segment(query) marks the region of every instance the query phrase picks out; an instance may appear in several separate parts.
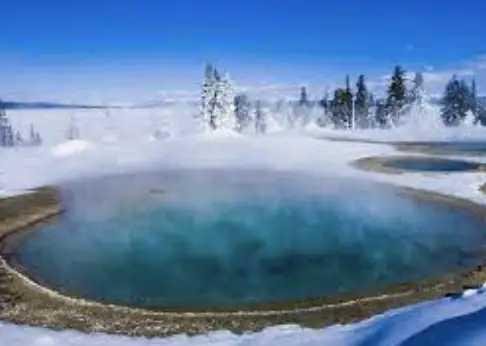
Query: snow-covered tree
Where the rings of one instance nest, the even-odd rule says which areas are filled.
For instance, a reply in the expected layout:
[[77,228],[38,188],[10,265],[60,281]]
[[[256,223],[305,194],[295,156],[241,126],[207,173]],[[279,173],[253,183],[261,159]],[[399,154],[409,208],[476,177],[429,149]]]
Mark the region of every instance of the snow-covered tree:
[[310,114],[312,106],[312,104],[309,99],[308,93],[306,87],[301,87],[300,90],[299,100],[297,102],[294,106],[292,117],[289,119],[289,123],[292,127],[296,125],[300,125],[305,126],[309,121]]
[[403,115],[400,120],[399,123],[403,125],[407,124],[410,125],[419,125],[423,126],[423,121],[430,121],[430,111],[427,107],[426,93],[425,92],[423,75],[419,72],[416,72],[414,77],[411,82],[411,86],[402,110]]
[[339,88],[334,91],[334,95],[333,99],[329,102],[331,118],[332,122],[336,128],[345,129],[349,129],[354,126],[353,107],[353,94],[350,85],[349,77],[346,76],[346,88]]
[[9,147],[14,146],[15,142],[14,133],[12,127],[8,118],[4,107],[1,101],[0,102],[0,146],[5,147]]
[[390,116],[387,105],[384,100],[377,100],[375,107],[375,111],[374,126],[377,127],[383,128],[387,128],[391,125]]
[[423,105],[425,98],[424,80],[423,77],[422,73],[418,72],[416,72],[414,78],[412,82],[413,83],[412,88],[410,94],[410,103],[418,105]]
[[213,107],[212,103],[214,98],[215,88],[216,81],[215,76],[216,71],[212,65],[207,64],[205,70],[204,80],[202,85],[201,96],[201,101],[199,113],[199,117],[200,125],[203,131],[206,131],[212,129],[213,131],[216,127],[213,121],[211,111]]
[[242,93],[236,96],[234,101],[235,107],[235,113],[237,125],[236,127],[239,132],[243,131],[250,125],[252,121],[251,112],[251,104],[247,95]]
[[470,109],[472,114],[474,118],[474,124],[478,123],[479,121],[479,110],[477,96],[477,87],[475,78],[473,78],[470,89],[471,93],[470,102]]
[[405,81],[405,76],[406,72],[402,67],[397,65],[394,69],[394,71],[391,77],[387,92],[387,105],[388,121],[390,126],[393,126],[397,124],[400,116],[403,112],[403,109],[406,103],[407,93]]
[[326,92],[324,96],[319,100],[318,105],[321,110],[320,116],[317,117],[316,121],[317,125],[323,127],[327,126],[331,124],[330,114],[331,102],[330,102],[328,93]]
[[470,98],[471,92],[469,87],[464,80],[458,80],[455,74],[446,86],[442,100],[441,118],[446,126],[456,126],[461,124],[467,116],[470,109]]
[[29,138],[30,145],[32,145],[37,146],[42,144],[42,140],[40,135],[35,129],[33,124],[31,122],[30,129],[30,140]]
[[202,87],[201,105],[199,117],[203,131],[214,130],[220,128],[224,128],[234,130],[236,127],[235,108],[234,101],[234,93],[232,83],[227,72],[223,77],[219,72],[219,71],[210,65],[207,65],[205,75],[205,80]]
[[356,84],[356,96],[354,104],[355,104],[355,122],[357,127],[362,128],[371,127],[372,123],[370,114],[371,114],[370,110],[372,99],[371,95],[367,88],[364,75],[360,75]]
[[223,128],[231,130],[236,130],[236,123],[233,86],[228,73],[225,73],[225,75],[221,77],[217,78],[217,82],[215,86],[214,103],[214,107],[212,113],[214,120],[213,122],[216,124],[216,128]]
[[266,132],[267,122],[267,115],[265,109],[264,109],[261,101],[257,100],[255,107],[254,115],[255,123],[255,129],[256,133],[263,134]]

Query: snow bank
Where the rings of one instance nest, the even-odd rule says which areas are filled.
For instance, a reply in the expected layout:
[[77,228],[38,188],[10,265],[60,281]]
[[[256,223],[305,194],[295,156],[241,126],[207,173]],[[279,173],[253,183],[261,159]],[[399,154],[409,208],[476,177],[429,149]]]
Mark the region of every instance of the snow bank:
[[299,345],[314,346],[382,346],[445,345],[478,346],[486,344],[486,330],[484,326],[486,319],[486,297],[484,293],[477,292],[457,299],[446,298],[396,310],[353,325],[336,326],[324,329],[306,329],[291,325],[271,327],[260,332],[236,335],[226,331],[221,331],[193,337],[182,335],[161,339],[134,338],[96,334],[85,334],[74,331],[52,331],[40,328],[26,327],[0,323],[0,344],[7,346],[98,346],[181,346],[204,345],[235,346],[251,345],[274,346]]
[[226,128],[220,128],[215,130],[205,132],[200,135],[201,138],[210,139],[216,139],[235,138],[241,138],[244,136],[233,130]]
[[65,142],[58,145],[52,149],[52,153],[54,156],[61,157],[69,156],[84,152],[84,151],[91,150],[94,148],[93,144],[87,141],[81,140],[70,140]]

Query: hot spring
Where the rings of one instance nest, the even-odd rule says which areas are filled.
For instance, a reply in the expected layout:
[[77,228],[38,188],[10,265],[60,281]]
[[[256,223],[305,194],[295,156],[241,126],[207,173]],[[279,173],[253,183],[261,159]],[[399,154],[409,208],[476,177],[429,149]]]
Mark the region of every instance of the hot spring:
[[65,294],[101,302],[159,309],[181,308],[188,309],[228,309],[290,302],[383,288],[393,284],[433,277],[475,264],[482,254],[485,237],[485,224],[463,211],[457,211],[443,205],[421,200],[402,190],[369,182],[286,171],[212,169],[174,170],[105,177],[69,183],[61,186],[62,201],[68,211],[57,219],[26,233],[15,241],[12,261],[35,280]]
[[486,154],[486,141],[467,141],[463,141],[437,142],[404,142],[397,145],[399,149],[406,151],[412,151],[425,152],[433,154],[442,154],[465,155],[481,155],[481,156]]
[[480,169],[480,164],[477,163],[459,160],[417,157],[406,157],[404,158],[390,159],[383,162],[383,166],[395,169],[414,171],[431,172],[460,172]]
[[441,142],[430,145],[433,147],[439,149],[457,151],[467,153],[479,153],[486,154],[486,142],[482,141],[458,141],[456,142]]

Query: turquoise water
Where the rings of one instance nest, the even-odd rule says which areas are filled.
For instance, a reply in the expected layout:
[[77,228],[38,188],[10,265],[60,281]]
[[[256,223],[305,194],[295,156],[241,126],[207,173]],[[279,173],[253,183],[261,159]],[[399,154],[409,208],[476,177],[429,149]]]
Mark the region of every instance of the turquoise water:
[[391,189],[371,183],[298,173],[257,170],[168,170],[163,172],[121,176],[82,181],[64,186],[63,193],[68,212],[58,220],[28,234],[20,243],[14,258],[34,278],[68,294],[100,301],[146,307],[235,307],[258,303],[278,302],[326,296],[344,292],[353,292],[432,276],[474,263],[484,242],[484,225],[462,213],[453,213],[440,206],[416,201]]
[[459,160],[441,160],[437,159],[425,160],[421,158],[413,159],[415,158],[406,158],[408,159],[392,160],[385,163],[385,166],[391,167],[397,169],[416,171],[435,172],[455,172],[472,170],[477,169],[479,165],[474,163],[467,162]]
[[446,149],[468,153],[486,153],[486,141],[458,141],[456,142],[448,142],[432,143],[432,146],[437,148]]

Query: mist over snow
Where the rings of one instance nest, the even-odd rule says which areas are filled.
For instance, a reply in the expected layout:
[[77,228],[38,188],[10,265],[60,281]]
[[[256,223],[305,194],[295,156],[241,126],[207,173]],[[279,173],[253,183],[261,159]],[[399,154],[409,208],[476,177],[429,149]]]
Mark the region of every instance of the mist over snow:
[[[28,133],[31,122],[43,137],[42,145],[33,147],[0,148],[0,194],[10,195],[32,187],[84,177],[141,170],[177,167],[267,168],[281,170],[297,170],[319,175],[324,179],[328,175],[369,179],[431,190],[437,190],[485,204],[485,197],[476,190],[484,181],[484,175],[480,173],[427,175],[408,173],[398,177],[359,171],[348,165],[352,160],[366,156],[395,154],[395,150],[390,146],[359,143],[332,142],[318,138],[324,136],[334,136],[388,140],[474,140],[486,138],[486,129],[468,124],[455,128],[446,128],[441,122],[437,106],[426,104],[423,109],[411,111],[403,117],[403,125],[392,129],[336,130],[331,127],[319,127],[312,121],[304,126],[287,127],[280,114],[268,109],[272,122],[267,124],[267,134],[238,133],[224,128],[202,133],[195,118],[197,106],[182,103],[163,107],[146,109],[76,110],[20,110],[7,112],[13,127],[23,133]],[[276,326],[257,333],[237,335],[224,331],[193,337],[181,335],[165,339],[150,339],[80,333],[75,331],[56,331],[0,323],[0,346],[64,346],[93,345],[116,346],[189,345],[374,345],[480,345],[486,344],[486,294],[480,289],[468,291],[465,296],[457,299],[443,299],[395,310],[356,324],[312,330],[293,326]],[[66,139],[73,123],[79,132],[76,139]],[[485,163],[486,158],[471,158]]]

